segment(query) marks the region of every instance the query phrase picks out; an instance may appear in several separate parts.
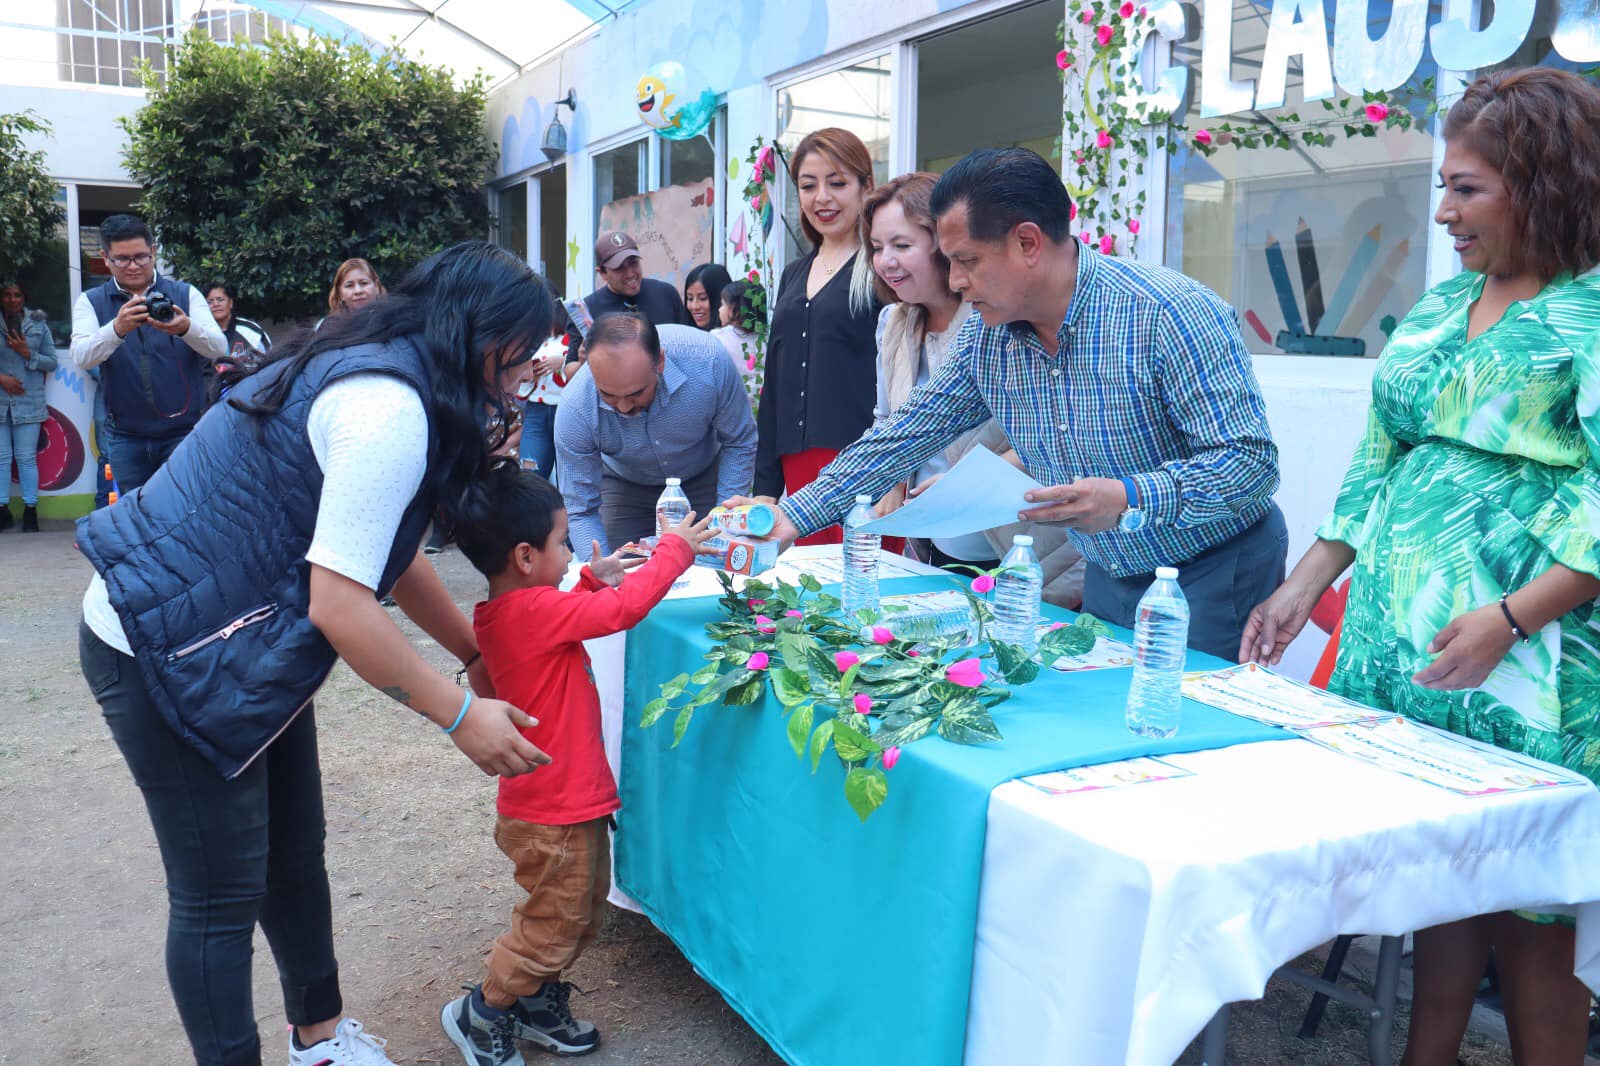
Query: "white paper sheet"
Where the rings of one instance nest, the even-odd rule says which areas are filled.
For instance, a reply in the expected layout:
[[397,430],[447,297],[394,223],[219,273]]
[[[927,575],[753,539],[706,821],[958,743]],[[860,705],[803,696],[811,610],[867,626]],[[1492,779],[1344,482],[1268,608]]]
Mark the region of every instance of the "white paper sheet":
[[892,514],[862,526],[864,530],[882,535],[927,537],[954,537],[1016,522],[1019,511],[1039,504],[1029,504],[1023,497],[1027,491],[1043,486],[984,447],[971,450],[933,486]]
[[[1053,669],[1064,672],[1075,672],[1100,669],[1133,667],[1135,660],[1135,649],[1119,640],[1101,636],[1090,650],[1079,655],[1059,657],[1053,665]],[[1040,638],[1049,630],[1049,626],[1042,626],[1039,631]]]
[[1387,713],[1347,700],[1274,673],[1256,664],[1244,664],[1217,671],[1186,675],[1182,683],[1182,693],[1186,697],[1265,724],[1294,729],[1304,729],[1327,725],[1369,721],[1391,717]]
[[1564,769],[1507,750],[1481,743],[1402,718],[1395,717],[1373,722],[1326,726],[1299,731],[1306,739],[1340,753],[1468,797],[1588,784],[1587,780]]
[[[773,576],[795,585],[801,575],[808,575],[825,584],[843,582],[842,548],[837,545],[829,545],[830,553],[792,558],[795,548],[781,556],[776,566],[762,577]],[[880,555],[879,580],[941,573],[910,559],[883,551]]]
[[1190,776],[1192,772],[1155,757],[1142,757],[1120,761],[1049,772],[1022,778],[1022,782],[1050,795],[1061,795],[1118,788]]

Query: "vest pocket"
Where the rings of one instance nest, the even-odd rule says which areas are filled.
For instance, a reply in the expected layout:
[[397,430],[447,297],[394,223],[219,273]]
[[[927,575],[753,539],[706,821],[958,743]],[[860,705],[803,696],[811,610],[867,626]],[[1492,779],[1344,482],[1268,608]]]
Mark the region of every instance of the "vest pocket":
[[234,619],[219,629],[167,655],[167,662],[178,661],[220,640],[226,640],[242,629],[266,620],[276,614],[279,606],[274,602],[270,602],[253,609]]

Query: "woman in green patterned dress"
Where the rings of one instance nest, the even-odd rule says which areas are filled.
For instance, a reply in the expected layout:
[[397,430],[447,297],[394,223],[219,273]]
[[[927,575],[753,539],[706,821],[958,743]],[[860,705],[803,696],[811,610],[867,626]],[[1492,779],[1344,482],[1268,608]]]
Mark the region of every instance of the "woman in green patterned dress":
[[[1279,590],[1251,614],[1239,660],[1276,663],[1324,591],[1353,563],[1353,578],[1331,690],[1355,700],[1558,764],[1600,781],[1600,621],[1593,602],[1600,593],[1600,270],[1600,89],[1573,75],[1541,67],[1481,76],[1448,112],[1437,222],[1447,227],[1466,271],[1427,292],[1391,337],[1374,374],[1369,425],[1319,538]],[[1582,1063],[1589,995],[1574,971],[1574,929],[1567,923],[1506,912],[1436,926],[1415,934],[1416,997],[1404,1066],[1453,1066],[1491,946],[1502,976],[1513,1055],[1519,1066]]]

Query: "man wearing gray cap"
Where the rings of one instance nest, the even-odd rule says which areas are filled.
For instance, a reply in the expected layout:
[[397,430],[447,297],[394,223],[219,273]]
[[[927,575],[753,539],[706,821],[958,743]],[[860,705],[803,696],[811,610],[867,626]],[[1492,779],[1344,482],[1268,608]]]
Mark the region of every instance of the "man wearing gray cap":
[[[633,237],[624,231],[608,231],[600,234],[595,244],[594,259],[602,286],[583,299],[592,319],[598,319],[604,314],[621,312],[640,313],[656,326],[674,324],[695,326],[675,287],[660,281],[644,277],[641,253]],[[574,330],[567,357],[569,361],[581,361],[580,341]]]

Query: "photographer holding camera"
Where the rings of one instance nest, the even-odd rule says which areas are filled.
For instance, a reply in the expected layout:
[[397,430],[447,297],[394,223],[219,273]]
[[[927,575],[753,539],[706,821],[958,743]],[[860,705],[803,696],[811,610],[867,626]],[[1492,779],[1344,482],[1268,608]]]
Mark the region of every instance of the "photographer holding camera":
[[124,495],[148,481],[197,422],[207,406],[206,364],[226,355],[228,347],[200,291],[182,281],[157,275],[149,227],[132,215],[112,215],[101,224],[101,247],[113,279],[80,295],[74,307],[71,355],[77,366],[86,371],[100,366],[100,386],[106,398],[107,420],[102,451],[108,457],[119,489]]

